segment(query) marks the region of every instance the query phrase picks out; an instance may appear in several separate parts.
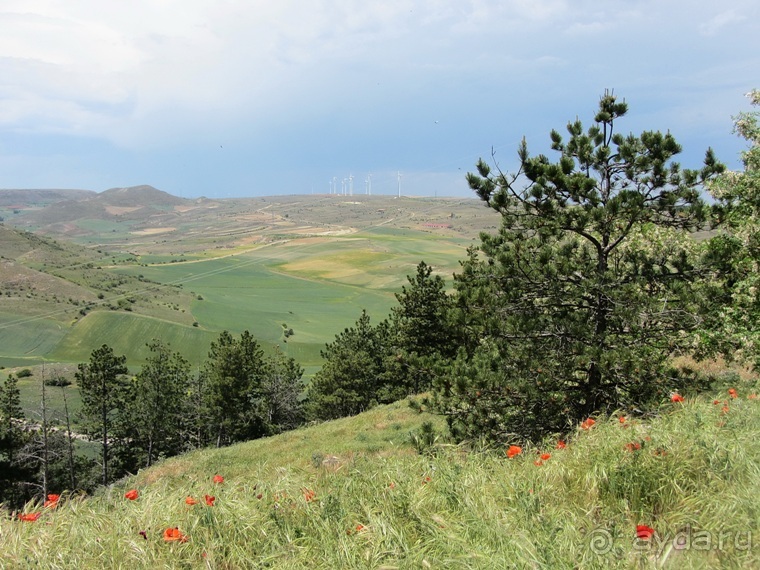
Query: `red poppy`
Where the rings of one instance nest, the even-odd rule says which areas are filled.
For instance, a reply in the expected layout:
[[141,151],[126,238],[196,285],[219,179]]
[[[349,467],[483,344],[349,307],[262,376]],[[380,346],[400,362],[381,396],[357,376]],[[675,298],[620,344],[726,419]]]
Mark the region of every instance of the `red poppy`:
[[727,404],[723,406],[721,410],[721,413],[724,414],[729,412],[729,407]]
[[47,500],[44,502],[43,507],[50,508],[56,508],[58,504],[59,498],[60,500],[60,495],[56,494],[51,494],[47,495]]
[[620,424],[624,424],[627,421],[625,416],[620,416],[618,419]]
[[536,460],[535,462],[534,460],[534,465],[538,466],[542,466],[543,465],[543,461],[541,460]]
[[683,396],[677,393],[673,393],[671,396],[671,401],[675,403],[683,402],[684,400]]
[[187,542],[188,537],[178,529],[178,526],[173,528],[168,528],[164,531],[163,535],[163,539],[168,542],[172,542],[176,541],[181,542]]
[[303,493],[305,498],[306,502],[310,502],[314,500],[316,497],[316,493],[312,490],[308,489],[304,489]]
[[636,530],[637,539],[648,540],[654,535],[655,531],[654,529],[646,525],[637,525]]
[[728,390],[729,395],[733,398],[737,398],[738,396],[736,389],[732,388]]
[[566,442],[562,440],[559,440],[556,445],[556,448],[559,449],[565,449],[566,447]]
[[138,498],[139,494],[137,490],[133,489],[124,494],[124,497],[130,500],[135,500]]
[[206,494],[204,498],[207,506],[214,506],[215,498],[214,496],[209,496],[211,495]]
[[630,442],[625,445],[625,447],[626,451],[633,452],[633,451],[641,449],[641,444],[638,442]]
[[713,401],[713,405],[718,405],[722,402],[721,401],[716,399],[716,400]]
[[511,445],[506,452],[507,455],[510,459],[522,453],[522,447],[514,445]]
[[223,476],[216,474],[213,478],[213,482],[217,484],[220,484],[224,482],[224,477],[221,477]]
[[357,524],[355,528],[356,532],[360,532],[364,530],[365,530],[365,526],[361,524]]
[[197,502],[193,497],[189,496],[187,496],[185,500],[185,503],[190,506],[198,504],[197,503]]
[[547,453],[543,453],[544,454],[541,454],[540,458],[545,461],[551,458],[551,454]]
[[41,515],[40,511],[35,513],[19,513],[18,516],[21,521],[30,522],[34,522],[38,520]]
[[585,419],[580,425],[581,429],[588,430],[596,423],[594,419],[590,418]]

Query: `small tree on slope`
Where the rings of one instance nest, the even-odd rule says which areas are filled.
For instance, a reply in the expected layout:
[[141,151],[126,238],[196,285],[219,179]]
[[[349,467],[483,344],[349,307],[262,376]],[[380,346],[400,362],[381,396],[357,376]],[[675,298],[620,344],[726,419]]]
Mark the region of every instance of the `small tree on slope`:
[[693,329],[698,323],[691,309],[690,285],[697,276],[691,263],[691,241],[686,232],[703,222],[707,209],[699,197],[702,183],[723,169],[708,149],[702,170],[683,170],[672,160],[682,149],[671,135],[647,131],[638,136],[617,133],[617,121],[627,113],[627,105],[608,92],[601,97],[593,125],[585,131],[579,119],[568,124],[569,139],[565,141],[556,130],[551,132],[551,148],[559,154],[556,163],[544,155],[530,156],[524,139],[519,149],[520,170],[510,176],[479,161],[477,174],[468,174],[468,183],[481,199],[502,215],[503,224],[497,235],[482,234],[480,248],[471,250],[455,283],[459,316],[467,340],[449,373],[435,380],[434,406],[446,415],[455,437],[480,437],[500,441],[518,438],[536,439],[550,433],[561,432],[591,414],[644,403],[655,394],[669,389],[664,373],[667,357],[681,344],[681,332]]

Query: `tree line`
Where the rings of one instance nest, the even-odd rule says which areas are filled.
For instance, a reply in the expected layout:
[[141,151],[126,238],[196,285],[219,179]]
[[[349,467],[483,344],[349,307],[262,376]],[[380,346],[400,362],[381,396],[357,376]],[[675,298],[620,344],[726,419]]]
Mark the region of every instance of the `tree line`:
[[[491,444],[539,440],[566,433],[588,417],[620,410],[645,414],[673,393],[704,390],[706,381],[692,370],[673,366],[673,355],[738,358],[754,366],[760,365],[760,276],[760,164],[758,112],[735,116],[735,131],[750,144],[742,156],[744,172],[728,172],[708,148],[701,168],[687,170],[674,160],[682,149],[670,133],[623,134],[618,125],[629,109],[625,102],[605,91],[588,129],[577,119],[568,123],[565,136],[552,130],[549,144],[557,158],[530,154],[525,139],[518,148],[519,167],[514,173],[503,172],[498,162],[480,160],[466,182],[486,205],[501,214],[502,226],[496,234],[481,233],[479,245],[470,247],[449,292],[445,281],[423,261],[396,297],[397,301],[387,318],[373,325],[366,311],[322,350],[324,364],[304,389],[300,365],[278,351],[268,357],[247,330],[238,339],[224,331],[212,345],[206,362],[196,375],[180,355],[156,340],[150,346],[152,355],[136,376],[128,377],[124,360],[105,345],[93,352],[89,362],[80,364],[76,376],[83,402],[82,432],[100,444],[98,483],[104,484],[167,456],[204,446],[220,446],[277,433],[311,420],[327,420],[359,413],[373,406],[424,393],[411,403],[446,417],[451,437],[458,441],[478,439]],[[21,428],[17,386],[11,376],[0,393],[0,460],[10,478],[39,473],[39,453],[20,460],[20,450],[31,444]],[[69,488],[62,468],[49,470],[47,478]],[[709,239],[695,240],[695,230],[712,229]],[[752,105],[760,104],[760,91],[750,93]],[[704,202],[704,189],[712,193],[712,204]]]

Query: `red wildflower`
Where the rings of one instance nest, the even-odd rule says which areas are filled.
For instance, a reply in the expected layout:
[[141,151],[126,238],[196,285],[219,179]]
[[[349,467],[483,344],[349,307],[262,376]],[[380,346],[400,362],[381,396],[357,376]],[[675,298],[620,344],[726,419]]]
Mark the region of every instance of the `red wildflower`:
[[214,506],[215,498],[214,496],[209,496],[211,495],[206,494],[204,498],[207,506]]
[[40,511],[35,513],[20,513],[19,512],[18,517],[21,521],[30,522],[34,522],[38,520],[41,515]]
[[556,448],[559,449],[565,449],[566,447],[566,442],[562,440],[559,440],[556,445]]
[[188,537],[178,529],[178,526],[173,528],[168,528],[164,531],[163,535],[163,539],[168,542],[172,542],[176,541],[183,542],[187,542]]
[[684,397],[677,393],[673,393],[671,396],[671,401],[674,403],[684,402]]
[[360,532],[364,530],[366,530],[365,529],[364,525],[360,524],[357,524],[355,528],[356,532]]
[[590,418],[585,419],[580,425],[581,429],[585,430],[589,430],[596,423],[594,419]]
[[316,493],[312,490],[308,489],[304,489],[303,492],[306,502],[310,502],[314,500],[316,497]]
[[216,474],[213,478],[213,482],[217,484],[220,484],[224,482],[224,477],[221,477],[223,476]]
[[543,461],[539,460],[535,460],[537,461],[534,461],[534,465],[538,466],[542,466],[543,465]]
[[655,531],[654,529],[646,525],[637,525],[636,530],[636,534],[638,539],[646,540],[650,539],[654,535]]
[[633,451],[641,449],[641,444],[638,442],[630,442],[625,445],[625,450],[629,452],[633,452]]
[[58,504],[59,498],[60,500],[60,495],[56,494],[51,494],[47,495],[47,500],[44,502],[43,507],[48,508],[56,508]]
[[551,454],[547,453],[543,453],[544,454],[541,454],[540,458],[545,461],[551,458]]
[[394,484],[396,483],[392,482],[387,486],[391,489],[394,489],[396,485]]
[[124,494],[124,497],[130,500],[135,500],[138,498],[139,494],[137,490],[133,489]]
[[729,412],[729,407],[727,404],[723,406],[721,410],[721,413],[724,414]]
[[426,476],[423,481],[423,485],[426,484],[431,481],[431,477],[427,476]]
[[189,496],[187,496],[185,500],[185,503],[190,506],[198,504],[197,503],[197,502],[193,497]]
[[713,401],[713,405],[718,405],[722,402],[721,401],[716,399],[716,400]]
[[511,445],[506,452],[507,455],[510,459],[522,453],[522,447],[514,445]]
[[737,398],[738,396],[737,392],[735,388],[732,388],[728,390],[729,395],[733,398]]
[[624,424],[627,421],[625,416],[620,416],[618,419],[620,424]]

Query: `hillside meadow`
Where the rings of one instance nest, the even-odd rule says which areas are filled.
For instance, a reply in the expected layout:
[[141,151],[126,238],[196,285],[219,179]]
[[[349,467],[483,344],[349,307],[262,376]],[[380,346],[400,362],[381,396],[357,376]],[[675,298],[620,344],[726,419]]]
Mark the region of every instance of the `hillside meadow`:
[[[429,420],[441,431],[441,419],[412,411],[404,402],[377,407],[363,414],[217,450],[208,449],[167,460],[98,492],[91,498],[63,495],[54,507],[29,504],[22,511],[0,515],[3,550],[2,568],[384,568],[755,568],[760,566],[758,513],[760,508],[760,411],[754,383],[739,384],[735,400],[726,390],[677,402],[664,402],[658,413],[645,419],[621,413],[599,418],[587,429],[575,428],[562,444],[555,438],[535,447],[490,450],[448,445],[441,438],[421,455],[414,450],[409,435]],[[134,501],[124,497],[131,489],[137,492]]]

